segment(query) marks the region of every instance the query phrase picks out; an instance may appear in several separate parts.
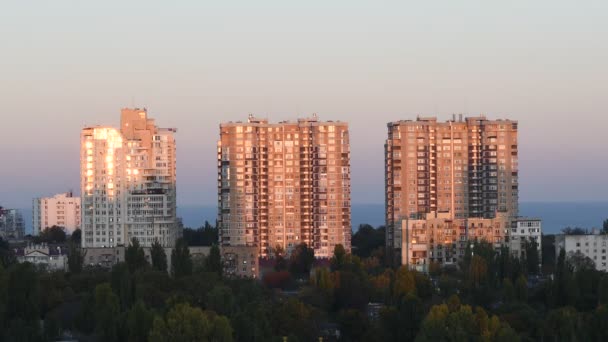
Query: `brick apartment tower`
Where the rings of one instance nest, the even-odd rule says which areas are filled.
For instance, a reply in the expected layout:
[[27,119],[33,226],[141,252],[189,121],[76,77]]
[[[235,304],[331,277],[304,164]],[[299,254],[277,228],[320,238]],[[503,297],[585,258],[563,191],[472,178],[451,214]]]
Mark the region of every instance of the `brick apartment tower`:
[[332,257],[335,244],[341,244],[350,252],[351,226],[350,176],[350,153],[348,124],[343,122],[319,121],[316,116],[291,122],[270,123],[250,115],[247,122],[225,123],[220,124],[220,139],[218,143],[218,217],[220,241],[222,246],[258,246],[261,257],[271,255],[273,249],[279,246],[289,253],[297,244],[304,243],[314,248],[316,258]]
[[401,249],[401,221],[406,218],[415,219],[424,218],[427,213],[449,213],[452,219],[479,218],[494,218],[499,213],[512,217],[518,215],[518,165],[517,122],[509,120],[487,120],[485,116],[463,118],[460,114],[458,121],[455,115],[452,120],[438,123],[435,117],[393,122],[388,124],[388,137],[385,146],[386,243],[389,251]]
[[106,126],[98,126],[83,128],[81,135],[81,211],[82,243],[83,247],[112,247],[127,244],[135,236],[143,246],[151,246],[156,239],[165,247],[173,247],[176,239],[179,234],[176,216],[176,169],[174,128],[160,128],[155,125],[154,119],[148,118],[146,109],[131,108],[122,109],[120,130]]

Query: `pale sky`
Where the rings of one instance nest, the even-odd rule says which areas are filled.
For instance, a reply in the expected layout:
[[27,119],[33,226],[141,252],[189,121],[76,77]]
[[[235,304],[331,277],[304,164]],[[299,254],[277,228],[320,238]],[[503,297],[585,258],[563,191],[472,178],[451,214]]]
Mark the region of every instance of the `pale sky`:
[[446,121],[452,113],[514,119],[520,121],[520,201],[575,201],[608,199],[608,110],[608,1],[599,1],[284,1],[61,1],[2,0],[0,10],[0,206],[30,208],[31,198],[79,188],[79,133],[86,124],[119,125],[120,108],[134,105],[146,108],[161,127],[177,127],[178,206],[216,205],[216,143],[220,121],[246,120],[249,112],[276,121],[318,113],[321,119],[347,121],[351,124],[353,203],[384,203],[383,145],[388,121],[435,115]]

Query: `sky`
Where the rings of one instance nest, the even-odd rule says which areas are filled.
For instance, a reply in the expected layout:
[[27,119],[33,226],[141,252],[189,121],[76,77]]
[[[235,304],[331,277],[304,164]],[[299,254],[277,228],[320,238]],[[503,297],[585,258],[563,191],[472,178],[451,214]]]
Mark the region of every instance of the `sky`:
[[447,121],[453,113],[475,116],[482,113],[493,119],[504,118],[519,120],[520,201],[595,201],[608,199],[607,109],[608,89],[608,1],[338,1],[193,1],[38,1],[2,0],[0,10],[0,206],[30,208],[32,198],[79,188],[79,136],[83,126],[98,124],[118,126],[121,107],[145,107],[161,127],[177,127],[178,206],[216,206],[216,145],[220,122],[246,120],[249,113],[276,121],[318,114],[321,119],[348,121],[351,129],[352,203],[384,203],[384,144],[387,122],[431,115]]

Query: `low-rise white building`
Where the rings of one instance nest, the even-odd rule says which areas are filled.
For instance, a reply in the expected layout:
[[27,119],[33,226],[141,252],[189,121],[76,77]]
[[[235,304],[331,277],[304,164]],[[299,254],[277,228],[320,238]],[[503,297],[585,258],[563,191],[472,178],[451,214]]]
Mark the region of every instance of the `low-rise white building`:
[[68,270],[68,262],[67,249],[65,246],[53,245],[49,245],[45,243],[41,244],[29,244],[25,247],[16,249],[15,252],[18,262],[29,262],[41,268],[51,271]]
[[81,202],[80,197],[74,197],[71,192],[54,195],[53,197],[37,198],[33,199],[33,234],[38,235],[45,229],[54,226],[58,226],[64,228],[69,235],[75,230],[80,228],[81,216]]
[[556,257],[558,257],[561,250],[564,249],[566,255],[578,253],[590,258],[595,264],[595,268],[600,271],[608,271],[608,234],[600,234],[599,229],[594,229],[590,234],[578,235],[566,235],[564,234],[556,235],[555,240]]
[[526,245],[527,241],[529,243],[533,241],[537,242],[537,250],[539,254],[539,262],[542,261],[541,255],[542,247],[542,221],[538,218],[532,218],[520,217],[512,221],[512,227],[509,236],[509,249],[512,255],[519,258],[525,257]]

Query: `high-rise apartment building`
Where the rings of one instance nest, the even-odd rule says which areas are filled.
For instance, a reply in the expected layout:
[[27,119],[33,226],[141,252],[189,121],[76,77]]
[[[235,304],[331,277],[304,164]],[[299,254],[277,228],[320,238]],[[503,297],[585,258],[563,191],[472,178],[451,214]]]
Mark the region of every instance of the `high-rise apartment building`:
[[153,119],[148,118],[146,109],[122,109],[120,130],[110,127],[97,126],[84,128],[81,134],[81,148],[82,240],[83,247],[110,247],[127,244],[135,236],[143,246],[151,246],[156,239],[164,246],[173,247],[179,231],[176,215],[176,201],[175,128],[158,128]]
[[250,116],[248,122],[224,123],[220,124],[220,139],[218,143],[218,189],[220,240],[221,246],[254,246],[259,248],[260,255],[267,256],[278,246],[288,252],[298,244],[305,243],[314,249],[316,258],[324,258],[332,256],[335,245],[340,244],[350,251],[351,226],[350,197],[350,156],[348,124],[343,122],[319,121],[316,116],[291,122],[282,122],[275,124]]
[[45,229],[54,226],[58,226],[63,228],[70,234],[75,230],[80,228],[81,215],[80,208],[81,201],[80,197],[74,197],[71,191],[66,193],[57,194],[52,197],[36,198],[33,201],[33,234],[38,235]]
[[518,215],[518,167],[517,122],[509,120],[487,120],[484,116],[463,118],[454,116],[453,120],[439,123],[436,118],[418,118],[414,120],[397,121],[388,124],[388,138],[385,145],[386,235],[387,248],[401,249],[402,234],[400,221],[406,218],[414,219],[423,218],[429,212],[448,213],[451,219],[480,218],[492,219],[498,214],[514,217]]
[[25,233],[25,225],[21,211],[16,209],[7,209],[0,206],[0,238],[7,240],[19,240],[23,238]]

